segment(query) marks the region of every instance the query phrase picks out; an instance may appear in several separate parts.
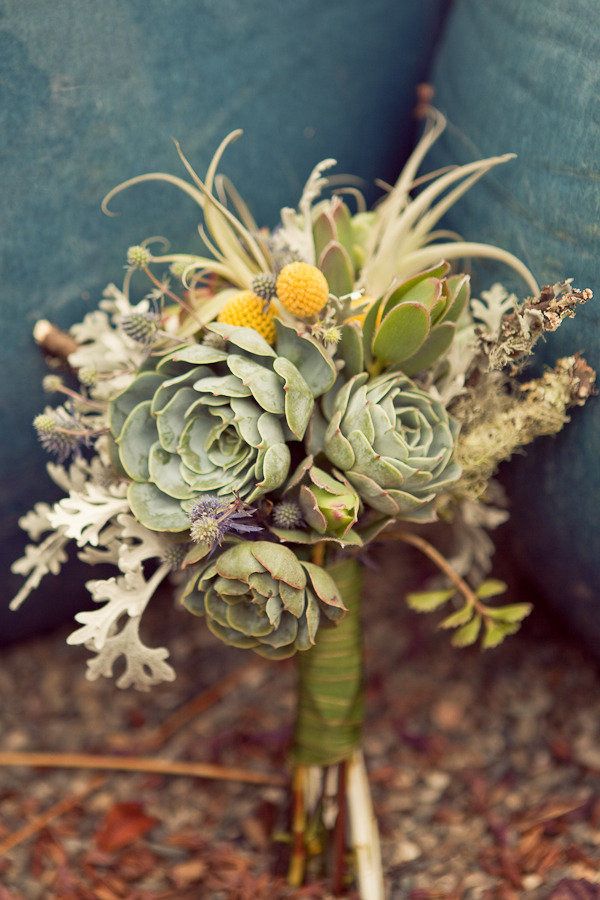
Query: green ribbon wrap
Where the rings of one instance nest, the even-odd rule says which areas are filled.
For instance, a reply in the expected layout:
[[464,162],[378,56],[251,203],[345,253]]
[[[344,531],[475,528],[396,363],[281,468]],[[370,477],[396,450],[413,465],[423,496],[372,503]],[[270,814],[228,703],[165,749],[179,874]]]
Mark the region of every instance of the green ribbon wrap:
[[360,743],[363,718],[363,670],[360,609],[362,590],[362,574],[356,559],[345,559],[327,567],[327,571],[335,580],[348,611],[343,620],[335,627],[320,627],[315,644],[310,650],[298,654],[298,706],[293,749],[294,763],[302,765],[329,766],[348,759]]

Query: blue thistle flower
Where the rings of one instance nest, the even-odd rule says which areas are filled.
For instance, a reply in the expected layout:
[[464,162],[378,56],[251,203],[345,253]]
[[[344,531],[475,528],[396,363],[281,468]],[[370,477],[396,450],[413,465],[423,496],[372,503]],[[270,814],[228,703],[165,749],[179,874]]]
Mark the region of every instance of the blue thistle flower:
[[220,545],[227,534],[245,534],[259,532],[263,529],[259,525],[249,524],[246,520],[251,519],[257,512],[256,508],[248,506],[238,498],[221,498],[213,494],[205,494],[198,499],[190,511],[190,536],[194,542],[208,544],[212,551]]
[[36,416],[33,423],[41,445],[63,465],[71,456],[79,453],[83,445],[88,445],[90,433],[82,424],[78,417],[62,406]]

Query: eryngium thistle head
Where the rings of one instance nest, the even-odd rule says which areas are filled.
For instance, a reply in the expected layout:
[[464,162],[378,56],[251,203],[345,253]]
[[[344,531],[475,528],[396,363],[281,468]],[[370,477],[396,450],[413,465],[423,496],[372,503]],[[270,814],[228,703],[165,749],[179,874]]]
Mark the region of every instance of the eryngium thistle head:
[[143,268],[147,267],[151,260],[151,254],[147,247],[140,245],[129,246],[127,253],[127,262],[129,266],[136,268]]
[[458,423],[449,416],[442,403],[419,387],[400,372],[393,371],[370,379],[365,372],[355,376],[339,391],[331,404],[324,403],[323,408],[330,421],[324,439],[324,450],[329,459],[346,477],[358,492],[365,504],[386,515],[412,521],[432,521],[435,517],[435,500],[437,495],[460,477],[460,468],[454,460],[455,441],[459,430]]
[[272,274],[262,273],[253,278],[251,285],[251,291],[266,302],[268,302],[276,296],[276,276]]
[[221,543],[223,536],[223,530],[216,518],[210,515],[201,515],[192,521],[190,529],[190,537],[196,543],[205,544],[212,548],[216,545]]
[[284,500],[275,505],[272,512],[272,520],[274,525],[279,528],[288,529],[295,529],[301,527],[303,523],[301,509],[296,501]]
[[96,384],[98,377],[98,373],[95,367],[91,366],[84,366],[77,370],[77,376],[81,384],[88,386],[92,386]]
[[207,545],[211,550],[222,543],[224,537],[228,534],[236,534],[255,533],[260,531],[262,527],[247,523],[256,513],[256,509],[248,506],[236,498],[220,498],[213,494],[205,494],[193,506],[190,512],[190,537],[195,543]]
[[162,555],[162,561],[170,565],[172,571],[176,571],[180,570],[190,546],[189,543],[173,543],[166,548]]
[[190,518],[192,522],[207,516],[216,516],[224,511],[230,502],[227,498],[220,498],[211,493],[200,496],[193,506],[190,512]]
[[33,425],[37,433],[40,443],[46,451],[52,455],[61,463],[65,463],[71,455],[78,452],[85,440],[85,435],[68,433],[72,431],[81,432],[82,425],[75,417],[71,415],[61,406],[56,409],[36,416],[33,421]]
[[48,393],[56,393],[63,387],[63,380],[61,376],[54,374],[49,374],[44,377],[42,382],[43,390]]
[[336,624],[346,611],[336,583],[325,570],[314,564],[300,561],[292,551],[284,545],[265,541],[244,541],[227,549],[205,568],[196,584],[190,584],[183,602],[192,613],[205,613],[209,629],[224,642],[233,646],[253,649],[262,656],[279,659],[291,656],[298,650],[306,650],[313,646],[321,616]]
[[144,345],[149,345],[153,343],[156,338],[159,325],[159,317],[156,313],[148,312],[135,312],[123,317],[120,322],[121,327],[123,331],[131,340]]

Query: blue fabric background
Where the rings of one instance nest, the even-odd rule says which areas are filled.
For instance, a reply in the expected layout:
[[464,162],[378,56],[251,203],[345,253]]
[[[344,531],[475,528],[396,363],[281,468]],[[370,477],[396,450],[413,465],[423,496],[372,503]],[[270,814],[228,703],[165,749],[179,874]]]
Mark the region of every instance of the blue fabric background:
[[170,139],[175,135],[201,173],[220,140],[232,127],[244,127],[246,135],[226,157],[225,169],[243,189],[260,222],[274,223],[280,206],[294,202],[311,167],[324,156],[337,156],[341,170],[393,179],[413,140],[412,110],[415,83],[427,76],[446,0],[370,0],[297,0],[293,3],[233,0],[60,0],[6,0],[0,6],[1,161],[2,187],[0,194],[3,377],[0,381],[0,489],[3,507],[0,522],[1,569],[0,641],[14,638],[63,618],[83,603],[82,573],[61,579],[48,578],[42,591],[17,614],[8,614],[7,603],[19,579],[8,576],[8,565],[22,547],[15,520],[34,500],[52,496],[43,469],[45,457],[37,445],[29,423],[45,402],[39,384],[44,368],[30,337],[34,320],[46,316],[65,328],[94,306],[106,281],[120,280],[126,247],[148,235],[162,233],[178,248],[194,247],[197,216],[192,204],[169,187],[145,186],[118,199],[119,220],[101,216],[98,203],[105,192],[122,179],[151,169],[178,171],[179,163]]
[[[551,363],[558,357],[581,349],[595,369],[600,369],[600,12],[597,0],[457,0],[453,7],[435,67],[436,104],[449,116],[451,124],[431,159],[434,166],[515,150],[520,158],[488,176],[449,214],[449,224],[468,238],[499,243],[521,256],[543,284],[573,275],[577,287],[592,287],[597,298],[550,337],[539,355],[542,362]],[[540,439],[524,458],[515,459],[505,471],[513,505],[511,528],[515,560],[589,642],[600,653],[600,397],[574,413],[572,423],[557,439]],[[499,278],[507,284],[506,270],[478,265],[478,286]]]

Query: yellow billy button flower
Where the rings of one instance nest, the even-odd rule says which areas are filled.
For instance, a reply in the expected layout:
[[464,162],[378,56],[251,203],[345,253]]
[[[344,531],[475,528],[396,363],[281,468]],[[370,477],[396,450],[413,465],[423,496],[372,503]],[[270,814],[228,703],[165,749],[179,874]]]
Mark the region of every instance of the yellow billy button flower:
[[283,306],[294,315],[300,318],[311,318],[320,312],[328,301],[329,289],[327,281],[323,273],[315,266],[302,262],[293,262],[283,267],[277,279],[276,288],[278,297]]
[[269,344],[273,345],[276,337],[276,332],[273,307],[251,291],[247,290],[240,292],[225,303],[216,320],[231,325],[252,328],[261,334]]

